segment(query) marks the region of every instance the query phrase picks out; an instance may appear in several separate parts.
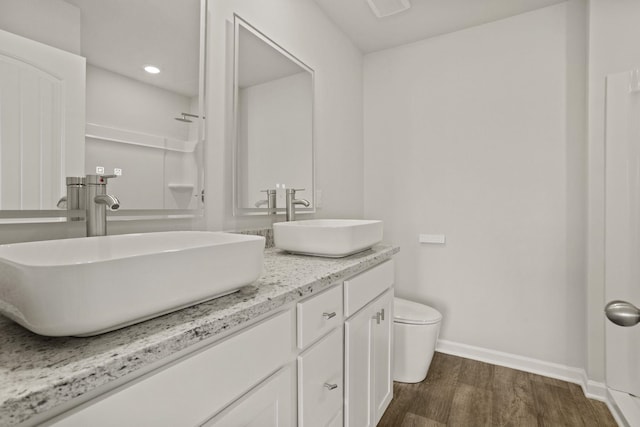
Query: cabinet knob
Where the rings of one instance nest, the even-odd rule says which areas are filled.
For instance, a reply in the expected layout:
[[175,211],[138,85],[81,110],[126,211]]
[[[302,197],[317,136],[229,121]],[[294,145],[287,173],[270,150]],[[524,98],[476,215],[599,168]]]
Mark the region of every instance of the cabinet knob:
[[338,386],[337,384],[325,383],[324,386],[326,388],[329,390],[333,390],[337,388]]
[[327,320],[328,320],[336,316],[336,312],[325,312],[324,314],[323,312],[323,317]]

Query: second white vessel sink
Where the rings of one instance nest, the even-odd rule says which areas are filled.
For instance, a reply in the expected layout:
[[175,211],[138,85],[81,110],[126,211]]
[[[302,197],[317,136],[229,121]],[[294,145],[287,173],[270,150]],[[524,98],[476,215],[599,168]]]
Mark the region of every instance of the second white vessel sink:
[[262,272],[264,237],[214,232],[178,231],[82,238],[0,245],[0,312],[35,333],[48,336],[93,335],[116,329],[230,293],[258,279]]
[[365,250],[382,241],[383,231],[383,222],[378,220],[326,219],[317,219],[275,223],[273,226],[275,246],[289,252],[308,255],[330,257],[344,257]]

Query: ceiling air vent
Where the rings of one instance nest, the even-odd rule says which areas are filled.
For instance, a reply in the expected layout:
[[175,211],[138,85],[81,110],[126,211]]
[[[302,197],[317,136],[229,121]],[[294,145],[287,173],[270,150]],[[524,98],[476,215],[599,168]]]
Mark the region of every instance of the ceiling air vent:
[[406,10],[410,8],[410,4],[409,0],[367,0],[370,7],[374,13],[378,18],[381,18],[393,15]]

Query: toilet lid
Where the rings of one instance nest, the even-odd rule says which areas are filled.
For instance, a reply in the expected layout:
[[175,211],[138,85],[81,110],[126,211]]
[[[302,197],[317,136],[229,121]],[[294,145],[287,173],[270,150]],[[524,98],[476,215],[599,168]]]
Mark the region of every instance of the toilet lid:
[[394,321],[400,323],[422,325],[437,323],[441,321],[442,316],[438,311],[431,307],[418,303],[395,297],[394,300]]

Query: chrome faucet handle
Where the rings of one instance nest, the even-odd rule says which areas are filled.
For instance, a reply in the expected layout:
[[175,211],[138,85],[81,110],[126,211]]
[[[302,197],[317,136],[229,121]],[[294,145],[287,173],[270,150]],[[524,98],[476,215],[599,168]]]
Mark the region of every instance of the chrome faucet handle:
[[107,183],[107,179],[114,178],[118,176],[113,174],[109,175],[98,175],[90,174],[86,176],[86,184],[93,185],[106,185]]
[[260,190],[260,192],[264,192],[268,195],[277,193],[275,189],[267,189],[265,190]]
[[116,178],[119,176],[114,174],[110,174],[108,175],[98,175],[100,179],[101,177],[100,183],[102,183],[107,184],[107,180],[109,179]]
[[295,197],[296,192],[302,191],[306,191],[305,190],[304,188],[287,188],[286,191],[287,194],[290,194]]

